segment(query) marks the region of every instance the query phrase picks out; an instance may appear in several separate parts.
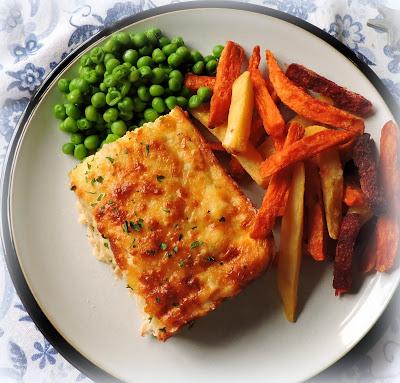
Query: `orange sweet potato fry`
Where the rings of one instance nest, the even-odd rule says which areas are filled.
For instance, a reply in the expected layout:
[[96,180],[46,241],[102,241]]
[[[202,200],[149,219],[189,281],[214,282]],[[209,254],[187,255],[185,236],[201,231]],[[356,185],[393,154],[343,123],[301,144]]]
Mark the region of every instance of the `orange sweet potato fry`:
[[306,241],[305,250],[317,261],[322,261],[326,259],[326,250],[327,232],[325,220],[323,201],[321,185],[318,167],[310,161],[306,161],[305,165],[305,232]]
[[304,89],[294,84],[284,73],[279,66],[277,61],[271,51],[267,50],[266,55],[268,63],[270,79],[281,101],[298,114],[311,120],[336,127],[362,134],[364,131],[364,123],[362,119],[349,113],[310,96]]
[[350,184],[346,184],[344,188],[343,198],[343,202],[349,207],[355,207],[366,206],[367,202],[365,196],[360,187]]
[[251,143],[255,146],[259,146],[258,145],[265,136],[265,130],[264,130],[262,121],[260,117],[256,111],[254,111],[252,119],[251,130],[249,139]]
[[261,165],[261,170],[262,176],[266,178],[271,176],[277,172],[296,162],[308,159],[323,151],[350,140],[355,136],[354,132],[327,129],[310,136],[305,137],[298,141],[286,147],[282,150],[275,153],[265,160]]
[[209,127],[211,128],[222,124],[227,121],[231,99],[233,83],[240,74],[242,63],[244,56],[244,51],[241,46],[231,41],[228,41],[225,46],[222,52],[217,69],[216,79],[210,105]]
[[273,99],[268,91],[265,81],[258,67],[260,60],[259,58],[260,54],[259,46],[256,46],[253,50],[252,56],[250,60],[249,68],[254,90],[255,102],[256,108],[263,122],[264,128],[269,135],[273,137],[282,137],[285,132],[285,123],[283,118]]
[[399,239],[400,235],[399,231],[398,218],[393,215],[386,214],[378,218],[376,229],[376,270],[380,272],[387,272],[392,268],[399,248]]
[[[284,214],[287,200],[287,196],[291,181],[291,168],[287,168],[280,172],[275,174],[271,179],[262,203],[255,220],[251,234],[252,238],[265,238],[272,229],[275,223],[276,218]],[[304,134],[304,128],[295,122],[289,125],[288,135],[286,139],[285,146],[288,146],[301,138]]]
[[187,73],[184,80],[184,85],[190,90],[194,92],[195,92],[201,87],[207,87],[211,89],[213,89],[215,85],[216,78],[211,76],[201,76],[190,73]]

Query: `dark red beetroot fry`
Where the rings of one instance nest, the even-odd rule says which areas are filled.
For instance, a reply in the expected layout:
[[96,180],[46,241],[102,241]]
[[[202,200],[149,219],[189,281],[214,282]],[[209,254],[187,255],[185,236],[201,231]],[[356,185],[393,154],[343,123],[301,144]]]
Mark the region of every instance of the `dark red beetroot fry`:
[[369,133],[365,133],[359,137],[356,142],[353,149],[353,159],[359,173],[361,190],[362,190],[366,198],[367,203],[372,210],[377,211],[382,210],[384,203],[383,194],[379,183],[378,174],[378,167],[376,157],[376,153],[374,141],[370,137]]
[[331,98],[336,106],[340,108],[361,116],[364,116],[370,113],[372,109],[372,103],[361,95],[351,91],[318,74],[315,72],[299,64],[294,63],[289,65],[286,71],[286,76],[298,86],[305,88],[324,95]]
[[334,272],[333,287],[335,290],[335,295],[341,295],[351,290],[352,284],[352,265],[354,248],[362,223],[362,221],[358,213],[347,213],[343,219],[336,248],[336,253],[334,263]]

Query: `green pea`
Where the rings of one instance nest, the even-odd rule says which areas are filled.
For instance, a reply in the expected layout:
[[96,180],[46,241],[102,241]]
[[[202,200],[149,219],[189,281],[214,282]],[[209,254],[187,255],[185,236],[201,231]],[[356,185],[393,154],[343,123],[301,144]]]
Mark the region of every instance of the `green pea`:
[[72,144],[77,145],[82,143],[84,139],[83,135],[79,133],[74,133],[72,134],[71,135],[70,140]]
[[85,109],[85,116],[87,120],[94,122],[96,122],[98,118],[98,112],[96,108],[92,105],[88,105]]
[[95,150],[99,147],[100,143],[100,140],[99,136],[94,134],[95,135],[90,135],[85,138],[84,141],[84,146],[89,150]]
[[140,57],[137,61],[137,68],[142,68],[140,67],[147,66],[151,67],[155,64],[154,63],[151,57],[147,56],[142,56],[144,57]]
[[137,91],[138,96],[140,99],[141,100],[147,102],[151,100],[151,95],[149,91],[149,88],[143,85],[139,87]]
[[180,95],[186,98],[189,98],[191,94],[190,90],[185,86],[183,86],[181,90]]
[[149,108],[144,111],[144,118],[146,122],[153,122],[159,117],[159,113],[155,110],[151,108]]
[[[84,77],[88,75],[88,72],[89,74],[92,70],[92,67],[86,66],[87,67],[80,66],[78,69],[79,76],[82,78],[86,78]],[[75,85],[74,88],[76,88]]]
[[92,122],[88,120],[85,118],[81,118],[77,120],[77,126],[79,130],[84,130],[86,131],[92,128]]
[[83,67],[92,65],[93,63],[89,54],[86,54],[82,55],[82,56],[80,60],[80,65],[83,66]]
[[106,96],[106,103],[111,106],[113,106],[117,104],[121,99],[122,97],[120,91],[119,91],[114,88],[110,88]]
[[177,103],[180,107],[185,108],[186,108],[188,103],[187,98],[186,98],[182,96],[178,96],[177,99],[176,97]]
[[212,74],[215,73],[218,64],[216,60],[211,60],[206,63],[206,69],[208,74]]
[[64,120],[67,116],[66,111],[64,105],[60,104],[55,104],[53,108],[53,113],[56,119]]
[[64,105],[67,116],[72,117],[70,118],[76,119],[80,118],[81,114],[81,113],[80,109],[73,104],[66,104]]
[[120,118],[125,121],[129,121],[133,119],[133,112],[131,111],[121,111],[119,115]]
[[78,128],[77,125],[76,120],[70,117],[68,117],[63,121],[65,131],[68,132],[73,133],[77,132]]
[[134,104],[132,98],[128,97],[124,97],[118,104],[118,109],[122,111],[133,111],[134,109]]
[[109,108],[104,112],[103,117],[106,122],[112,122],[117,120],[118,116],[118,110],[115,108]]
[[106,104],[106,96],[105,94],[101,92],[96,92],[98,93],[93,94],[91,98],[91,102],[93,106],[97,108],[101,108],[105,106]]
[[66,97],[68,102],[72,104],[77,104],[82,102],[82,96],[81,92],[77,89],[74,89],[68,93]]
[[62,145],[62,152],[65,154],[70,155],[74,153],[75,145],[73,143],[69,142]]
[[182,37],[176,37],[172,39],[171,42],[172,43],[176,44],[179,47],[184,45],[184,41]]
[[151,45],[147,45],[139,49],[139,55],[142,56],[150,56],[152,54],[152,50],[153,50]]
[[138,69],[140,73],[141,77],[142,78],[146,80],[147,80],[151,79],[152,75],[152,69],[148,66],[143,66]]
[[86,81],[89,84],[94,84],[98,82],[99,78],[99,77],[96,71],[94,70],[90,70],[85,73],[83,77],[85,82]]
[[101,64],[97,64],[94,69],[96,73],[99,77],[103,76],[105,72],[105,68],[104,64],[100,63]]
[[180,66],[183,62],[183,61],[182,57],[175,53],[173,53],[168,57],[167,61],[170,66],[171,64],[171,67],[176,68]]
[[151,96],[156,97],[162,96],[164,93],[164,88],[160,85],[151,85],[149,89],[149,92]]
[[115,35],[118,42],[123,46],[128,46],[131,42],[130,38],[127,32],[122,32],[124,31],[120,32]]
[[106,92],[108,88],[107,87],[105,83],[103,82],[99,84],[99,90],[103,92]]
[[112,72],[112,76],[115,81],[118,82],[125,78],[126,77],[130,74],[130,69],[123,65],[119,65],[115,67]]
[[108,60],[115,58],[114,54],[110,53],[106,53],[104,57],[104,63],[107,63]]
[[142,32],[138,32],[140,33],[134,33],[136,34],[131,33],[130,36],[131,41],[135,48],[140,48],[145,46],[148,42],[148,40],[146,34]]
[[78,144],[80,145],[76,145],[74,149],[74,157],[79,160],[83,160],[88,154],[88,150],[87,149],[84,145],[85,144]]
[[170,39],[168,37],[162,36],[159,39],[159,44],[161,48],[165,47],[166,45],[170,44]]
[[214,56],[212,55],[208,55],[204,57],[204,60],[206,63],[211,60],[215,60]]
[[206,102],[210,100],[212,95],[212,92],[210,88],[206,87],[201,87],[197,90],[197,94],[202,102]]
[[181,71],[174,69],[176,70],[172,70],[169,74],[169,78],[175,78],[182,82],[183,82],[184,77]]
[[164,101],[161,97],[155,97],[152,101],[152,108],[157,112],[161,114],[165,112],[166,108],[166,105]]
[[198,61],[192,66],[192,70],[194,74],[199,75],[201,75],[203,72],[205,68],[205,65],[203,61]]
[[123,61],[126,62],[127,62],[133,65],[136,65],[136,63],[139,57],[138,51],[133,49],[129,49],[125,51],[123,55]]
[[131,83],[128,81],[124,81],[120,88],[120,92],[122,97],[124,97],[128,94],[131,87]]
[[61,92],[66,93],[70,92],[69,91],[69,88],[70,80],[69,80],[65,78],[61,78],[58,82],[58,88]]
[[119,43],[115,40],[111,38],[107,40],[103,46],[103,51],[106,53],[115,53],[118,51],[119,47]]
[[216,58],[220,58],[221,55],[224,48],[224,46],[222,45],[217,45],[213,48],[212,52],[214,57]]
[[203,56],[201,54],[198,50],[192,50],[190,53],[191,58],[194,63],[199,62],[197,61],[201,61],[203,60]]
[[170,75],[169,74],[173,69],[166,63],[161,63],[163,64],[159,64],[159,68],[163,70],[166,75]]
[[194,95],[189,98],[188,105],[190,109],[194,109],[198,108],[201,104],[202,102],[199,96],[198,95]]
[[152,53],[152,58],[155,63],[159,64],[165,61],[166,60],[166,56],[163,51],[159,48],[156,48]]
[[185,61],[189,59],[191,57],[189,49],[185,46],[181,46],[176,50],[176,54],[177,54],[182,57],[183,61]]
[[172,92],[176,92],[180,91],[182,87],[182,83],[179,79],[175,78],[170,78],[168,82],[168,86],[169,88]]
[[136,113],[139,113],[144,111],[146,107],[147,104],[138,97],[135,97],[133,100],[134,107],[133,111]]
[[103,83],[105,84],[106,88],[115,87],[117,83],[116,79],[111,75],[105,76]]
[[69,90],[72,91],[76,89],[77,89],[82,92],[82,93],[87,91],[88,89],[89,91],[89,85],[87,81],[81,78],[75,78],[73,79],[72,79],[69,85]]
[[132,67],[129,76],[129,81],[133,83],[137,82],[141,77],[141,74],[139,70],[134,67]]
[[167,45],[162,48],[162,52],[167,56],[169,56],[173,53],[178,49],[178,46],[176,44],[172,44],[172,43]]
[[104,54],[105,56],[103,49],[100,47],[94,47],[90,52],[90,57],[93,63],[98,64],[100,64],[104,59]]
[[124,121],[120,120],[119,120],[112,123],[111,128],[112,133],[117,135],[117,136],[121,137],[126,133],[127,129],[126,123]]
[[165,99],[165,103],[169,110],[170,110],[174,109],[177,104],[177,98],[174,96],[170,96]]
[[115,58],[112,58],[108,60],[105,65],[107,71],[109,71],[111,73],[115,67],[119,66],[121,64],[119,60]]
[[153,28],[146,31],[146,36],[149,42],[154,46],[156,46],[158,43],[158,39],[161,35],[161,31],[157,28]]
[[105,140],[106,143],[111,143],[115,141],[120,138],[118,135],[114,134],[108,134]]
[[152,82],[155,84],[161,84],[164,80],[166,76],[164,70],[161,68],[154,68],[152,72]]

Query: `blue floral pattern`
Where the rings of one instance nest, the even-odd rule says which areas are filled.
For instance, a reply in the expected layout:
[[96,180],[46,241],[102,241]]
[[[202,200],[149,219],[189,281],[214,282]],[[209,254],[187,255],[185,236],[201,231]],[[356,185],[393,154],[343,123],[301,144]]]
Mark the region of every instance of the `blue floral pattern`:
[[279,10],[290,14],[305,20],[308,20],[309,14],[315,12],[317,8],[315,1],[311,0],[265,0],[263,3],[266,5],[275,7]]
[[[2,95],[0,102],[0,161],[16,127],[30,99],[38,89],[47,74],[57,66],[76,47],[101,30],[126,17],[156,6],[179,1],[175,0],[112,0],[99,2],[94,0],[11,0],[0,3],[0,45],[3,49],[0,55],[0,72]],[[379,6],[386,4],[388,0],[350,0],[339,2],[332,0],[247,0],[254,3],[266,5],[308,21],[322,28],[351,48],[358,57],[377,71],[388,89],[400,104],[400,84],[398,75],[400,71],[400,44],[386,43],[375,44],[376,31],[365,26],[368,18],[385,18],[377,12]],[[9,361],[7,365],[0,364],[0,381],[30,382],[43,381],[62,383],[89,381],[87,377],[70,366],[38,331],[15,293],[8,275],[0,273],[0,355]],[[400,358],[399,322],[394,320],[385,334],[385,339],[375,355],[366,354],[365,350],[358,351],[330,369],[338,378],[334,380],[344,383],[392,383],[399,381],[399,369],[392,368]],[[377,369],[373,361],[379,357],[385,368]],[[323,375],[314,382],[325,381]],[[0,258],[0,272],[3,264]]]
[[55,357],[58,353],[50,344],[47,340],[44,340],[44,343],[42,344],[38,342],[34,342],[34,347],[38,352],[32,355],[31,360],[34,361],[39,361],[39,368],[42,369],[46,366],[46,362],[51,363],[49,364],[53,365],[57,362]]

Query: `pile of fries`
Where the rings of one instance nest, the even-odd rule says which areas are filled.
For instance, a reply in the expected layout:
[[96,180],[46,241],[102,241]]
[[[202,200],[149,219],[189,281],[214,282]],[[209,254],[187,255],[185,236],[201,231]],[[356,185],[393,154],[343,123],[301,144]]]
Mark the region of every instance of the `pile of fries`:
[[[364,130],[364,118],[372,113],[372,103],[362,96],[347,89],[298,64],[290,64],[284,73],[271,51],[266,51],[268,73],[264,76],[260,69],[260,48],[256,45],[249,60],[248,70],[240,72],[246,58],[243,48],[230,40],[223,50],[215,78],[188,74],[184,84],[193,91],[205,85],[214,89],[210,105],[192,111],[192,115],[212,132],[222,145],[211,144],[212,149],[226,151],[231,154],[230,168],[234,175],[248,173],[254,181],[265,189],[265,196],[252,227],[252,238],[265,238],[273,235],[273,230],[280,219],[280,244],[274,260],[277,271],[277,282],[287,319],[295,322],[300,271],[303,254],[307,254],[317,261],[334,260],[333,286],[336,296],[351,292],[353,276],[354,251],[359,233],[367,226],[374,229],[371,241],[360,256],[358,269],[365,274],[372,271],[387,272],[393,267],[399,244],[400,233],[399,226],[400,189],[399,128],[390,120],[381,130],[380,157],[378,161],[374,142]],[[295,114],[285,120],[281,112],[283,104]],[[336,251],[329,254],[333,242]]]

